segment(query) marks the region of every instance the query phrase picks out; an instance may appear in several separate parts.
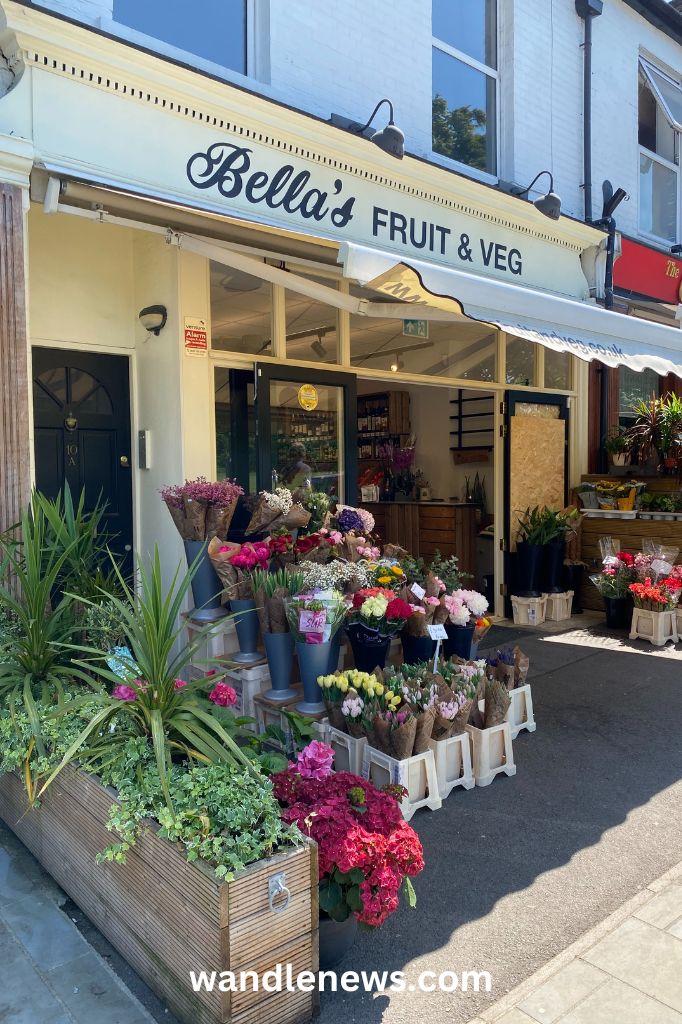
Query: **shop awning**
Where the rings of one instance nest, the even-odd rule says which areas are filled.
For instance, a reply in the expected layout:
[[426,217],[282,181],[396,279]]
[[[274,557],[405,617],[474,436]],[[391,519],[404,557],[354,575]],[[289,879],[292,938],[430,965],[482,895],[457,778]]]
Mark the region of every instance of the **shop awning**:
[[637,371],[649,368],[661,375],[672,373],[682,377],[682,330],[610,311],[592,303],[585,303],[428,263],[410,260],[398,262],[393,254],[350,243],[341,243],[339,254],[345,276],[373,291],[415,307],[413,315],[421,319],[432,319],[431,311],[450,313],[453,319],[465,317],[486,323],[559,352],[568,352],[585,360],[596,359],[610,366],[625,365]]

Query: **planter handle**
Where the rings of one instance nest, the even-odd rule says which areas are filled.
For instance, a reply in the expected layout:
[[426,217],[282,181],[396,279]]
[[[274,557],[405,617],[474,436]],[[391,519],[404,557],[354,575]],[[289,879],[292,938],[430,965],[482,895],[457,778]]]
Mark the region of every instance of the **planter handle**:
[[[288,907],[290,899],[290,891],[285,883],[286,877],[285,872],[279,872],[268,879],[268,897],[269,907],[273,912],[278,913],[283,911]],[[275,905],[275,901],[281,896],[285,897]]]

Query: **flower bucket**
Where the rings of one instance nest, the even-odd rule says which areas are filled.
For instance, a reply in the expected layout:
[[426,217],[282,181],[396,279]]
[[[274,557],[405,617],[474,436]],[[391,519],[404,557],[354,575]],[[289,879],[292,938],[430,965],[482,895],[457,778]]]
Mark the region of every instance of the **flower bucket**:
[[450,623],[446,623],[445,628],[449,638],[443,642],[443,657],[447,659],[453,656],[457,656],[466,660],[470,659],[475,629],[475,625],[471,624],[462,626]]
[[560,541],[552,541],[544,546],[543,571],[544,586],[543,593],[553,594],[562,592],[562,573],[566,547],[564,540]]
[[352,947],[357,937],[358,925],[357,919],[352,912],[345,921],[336,921],[321,911],[319,922],[319,967],[324,970],[335,967]]
[[315,715],[325,712],[322,691],[317,682],[318,677],[327,674],[331,643],[309,644],[299,641],[295,643],[304,695],[304,700],[295,705],[295,710],[302,714]]
[[227,616],[228,612],[222,605],[223,586],[214,569],[207,552],[207,542],[195,540],[185,540],[184,543],[188,567],[201,555],[201,561],[191,582],[191,586],[195,607],[189,616],[192,621],[204,624],[219,620]]
[[263,656],[257,649],[258,627],[258,620],[255,600],[237,599],[232,599],[230,603],[232,611],[235,615],[235,625],[240,647],[240,652],[231,656],[231,660],[240,665],[253,665],[264,660]]
[[516,584],[513,593],[518,596],[531,597],[541,597],[541,577],[544,549],[543,545],[533,545],[522,542],[518,542],[516,553]]
[[269,701],[287,701],[297,696],[296,691],[290,686],[293,666],[294,642],[293,636],[289,631],[285,633],[264,633],[263,637],[268,663],[272,688],[264,694]]
[[435,650],[435,642],[429,636],[423,637],[410,635],[403,631],[401,634],[401,638],[403,654],[403,662],[408,665],[429,661],[433,658]]
[[608,628],[625,630],[630,628],[633,606],[632,600],[629,596],[619,597],[609,597],[603,596],[606,614],[606,624]]
[[334,635],[330,642],[330,653],[327,671],[328,674],[332,674],[337,671],[342,643],[342,631],[339,629]]
[[360,623],[352,623],[345,628],[351,644],[355,665],[358,670],[371,673],[377,667],[384,668],[392,637],[380,634],[377,630],[368,629]]

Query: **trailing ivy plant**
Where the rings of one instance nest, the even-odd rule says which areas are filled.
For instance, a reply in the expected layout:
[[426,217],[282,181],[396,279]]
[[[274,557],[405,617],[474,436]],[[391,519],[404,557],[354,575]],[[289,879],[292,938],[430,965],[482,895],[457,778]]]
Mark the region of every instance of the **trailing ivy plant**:
[[[193,640],[186,644],[183,637],[184,627],[180,618],[184,600],[199,565],[197,559],[182,578],[178,566],[167,592],[164,587],[159,552],[156,546],[150,566],[138,560],[139,593],[133,592],[115,566],[124,597],[110,597],[129,642],[130,656],[119,656],[113,669],[100,649],[79,645],[69,645],[74,667],[113,688],[110,696],[105,690],[98,695],[98,708],[91,720],[64,755],[62,761],[43,784],[41,794],[65,765],[77,757],[88,756],[93,742],[99,754],[107,747],[113,754],[120,739],[119,729],[110,730],[114,720],[126,719],[128,731],[149,739],[153,746],[160,782],[168,807],[172,808],[169,779],[173,759],[187,759],[191,764],[223,762],[259,774],[253,762],[209,709],[198,684],[186,681],[186,670],[201,647],[210,625],[197,632]],[[59,714],[70,714],[73,706],[60,707]]]

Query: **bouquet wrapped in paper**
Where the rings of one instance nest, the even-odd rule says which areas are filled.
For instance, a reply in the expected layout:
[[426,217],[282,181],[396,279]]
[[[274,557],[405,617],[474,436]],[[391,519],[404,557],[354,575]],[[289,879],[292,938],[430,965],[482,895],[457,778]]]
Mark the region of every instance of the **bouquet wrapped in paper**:
[[165,504],[182,539],[196,541],[209,541],[216,537],[224,542],[240,495],[244,493],[243,488],[232,480],[209,482],[202,476],[183,484],[167,486],[161,490],[161,497]]
[[288,573],[281,569],[275,572],[269,572],[257,567],[249,572],[262,634],[270,633],[279,634],[290,632],[285,607],[286,600],[303,589],[303,575],[299,573]]
[[488,728],[500,724],[504,721],[511,702],[508,690],[504,684],[498,680],[486,679],[485,688],[485,695],[484,728]]
[[259,493],[258,500],[244,534],[248,535],[257,534],[280,529],[292,530],[306,527],[310,521],[311,515],[299,502],[295,501],[291,491],[285,487],[277,487],[273,492],[263,491]]
[[511,645],[507,645],[498,649],[487,658],[487,671],[490,678],[496,679],[503,683],[509,689],[514,688],[516,684],[515,675],[515,650]]
[[346,612],[346,605],[341,595],[336,590],[325,590],[295,595],[285,600],[285,607],[290,630],[297,641],[309,644],[317,644],[329,642],[343,623]]
[[357,737],[364,735],[364,719],[366,688],[377,682],[376,677],[356,669],[350,669],[343,671],[338,671],[318,678],[318,684],[321,688],[330,723],[334,727]]
[[254,598],[252,581],[250,571],[256,568],[266,569],[270,555],[268,545],[263,543],[246,543],[242,545],[224,542],[222,544],[218,538],[214,538],[208,545],[208,554],[216,573],[223,584],[224,591],[229,599],[249,600]]

